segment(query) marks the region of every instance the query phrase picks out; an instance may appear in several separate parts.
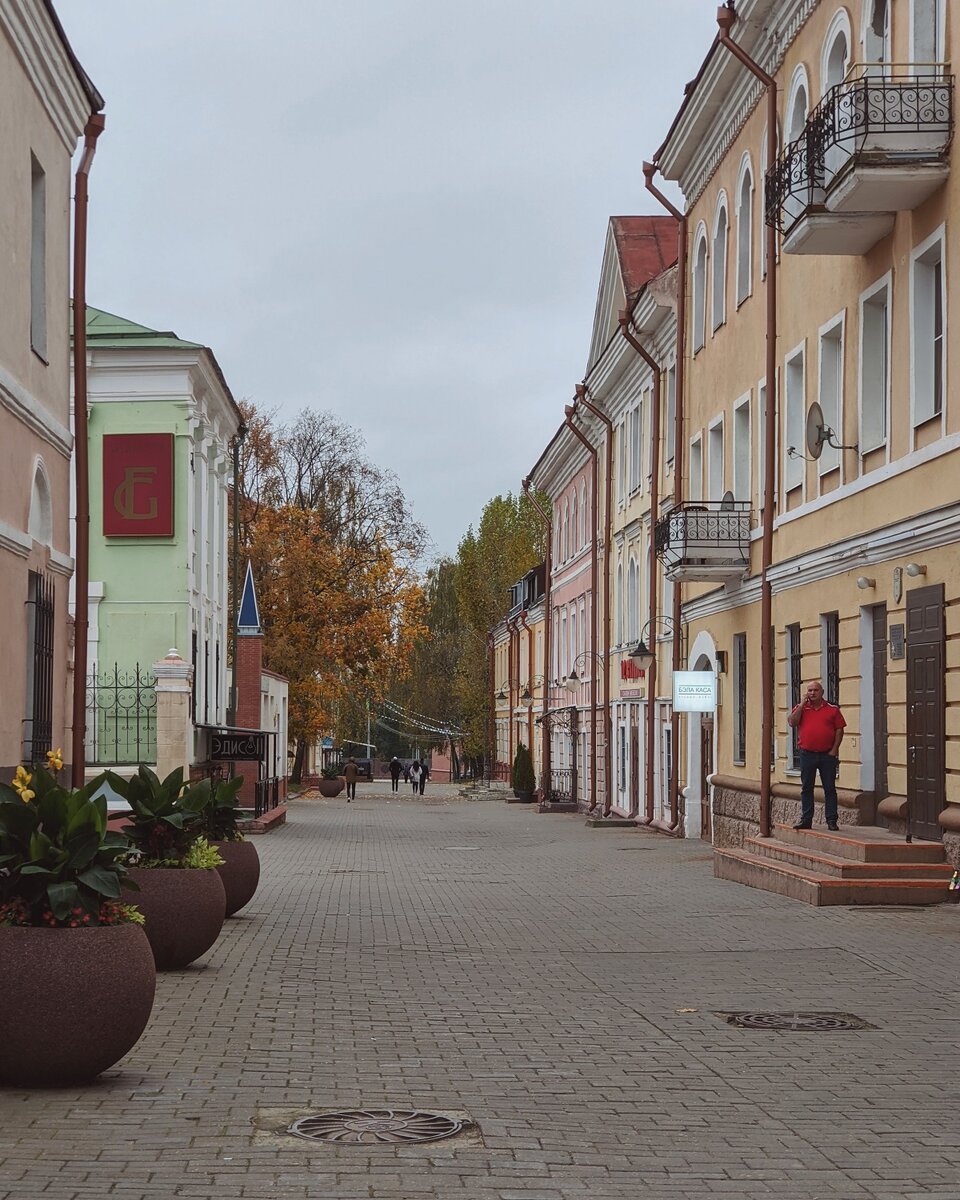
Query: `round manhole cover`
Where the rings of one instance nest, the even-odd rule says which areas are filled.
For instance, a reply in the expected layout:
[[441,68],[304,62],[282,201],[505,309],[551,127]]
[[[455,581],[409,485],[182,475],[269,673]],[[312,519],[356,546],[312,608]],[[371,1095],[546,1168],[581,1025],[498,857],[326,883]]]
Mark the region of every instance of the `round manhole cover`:
[[411,1110],[357,1109],[317,1114],[301,1118],[288,1127],[289,1133],[308,1140],[342,1144],[406,1144],[436,1141],[454,1136],[464,1128],[464,1122],[436,1114]]
[[725,1015],[729,1023],[738,1027],[752,1029],[806,1031],[817,1032],[870,1029],[870,1025],[861,1019],[848,1014],[841,1013],[791,1012],[739,1012]]

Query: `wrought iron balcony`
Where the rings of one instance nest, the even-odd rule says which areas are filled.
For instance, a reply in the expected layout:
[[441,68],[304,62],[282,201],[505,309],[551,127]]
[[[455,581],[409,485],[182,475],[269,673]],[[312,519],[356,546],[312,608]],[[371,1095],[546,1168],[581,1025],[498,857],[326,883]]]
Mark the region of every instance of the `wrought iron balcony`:
[[765,221],[782,231],[786,253],[861,255],[892,229],[895,212],[914,209],[946,180],[949,170],[948,153],[952,136],[954,77],[934,66],[864,64],[852,69],[846,80],[830,89],[809,117],[801,135],[785,149],[765,178]]
[[682,582],[722,581],[744,575],[749,566],[751,511],[749,502],[726,499],[720,501],[683,502],[659,519],[655,528],[655,549],[669,579]]

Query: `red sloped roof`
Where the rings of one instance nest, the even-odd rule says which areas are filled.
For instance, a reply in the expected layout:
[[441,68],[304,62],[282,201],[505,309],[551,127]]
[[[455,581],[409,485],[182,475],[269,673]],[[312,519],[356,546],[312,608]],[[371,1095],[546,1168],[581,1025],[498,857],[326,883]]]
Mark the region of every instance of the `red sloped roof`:
[[676,263],[678,258],[678,221],[671,215],[653,216],[615,216],[610,218],[613,230],[628,302],[632,302],[646,283]]

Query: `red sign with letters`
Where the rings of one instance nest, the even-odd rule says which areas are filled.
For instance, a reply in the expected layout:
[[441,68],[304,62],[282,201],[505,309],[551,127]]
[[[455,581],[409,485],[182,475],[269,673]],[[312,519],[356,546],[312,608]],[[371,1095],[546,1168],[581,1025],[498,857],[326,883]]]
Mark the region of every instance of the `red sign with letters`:
[[170,433],[153,434],[105,434],[103,438],[103,534],[109,537],[168,537],[174,535],[174,435]]

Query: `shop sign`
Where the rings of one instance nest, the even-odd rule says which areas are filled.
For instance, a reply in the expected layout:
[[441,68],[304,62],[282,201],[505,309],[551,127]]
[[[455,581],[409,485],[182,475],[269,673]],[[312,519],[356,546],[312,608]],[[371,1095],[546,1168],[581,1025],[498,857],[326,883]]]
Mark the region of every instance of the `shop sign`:
[[102,449],[103,513],[103,534],[108,537],[172,537],[174,532],[174,437],[172,433],[153,434],[104,434]]
[[712,671],[677,671],[673,677],[673,707],[675,712],[715,712],[717,699],[716,676]]

